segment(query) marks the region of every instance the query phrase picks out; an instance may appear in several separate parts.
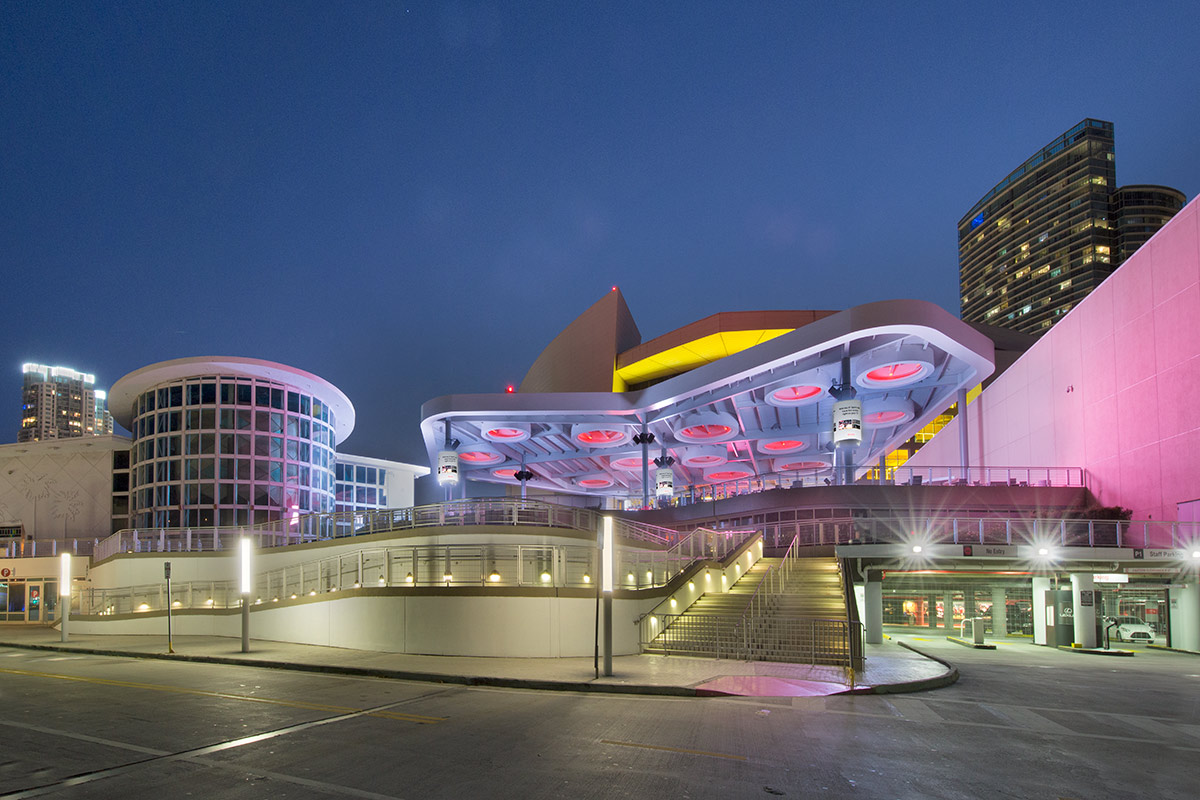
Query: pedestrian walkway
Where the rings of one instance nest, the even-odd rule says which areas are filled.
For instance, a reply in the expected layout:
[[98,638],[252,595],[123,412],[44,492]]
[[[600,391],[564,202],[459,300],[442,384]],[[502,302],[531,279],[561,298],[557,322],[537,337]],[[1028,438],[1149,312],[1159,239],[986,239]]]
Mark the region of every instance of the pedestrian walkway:
[[613,657],[613,677],[596,677],[593,658],[501,658],[413,655],[256,640],[251,641],[249,654],[240,652],[241,640],[214,636],[186,636],[173,639],[174,654],[168,654],[166,636],[72,634],[68,643],[61,643],[58,629],[24,625],[0,625],[0,646],[96,653],[105,655],[199,661],[451,683],[525,688],[689,696],[705,695],[768,696],[815,696],[849,692],[875,693],[914,691],[952,683],[957,677],[955,668],[890,642],[865,647],[865,669],[853,675],[841,667],[765,662],[750,662],[679,656],[639,655]]

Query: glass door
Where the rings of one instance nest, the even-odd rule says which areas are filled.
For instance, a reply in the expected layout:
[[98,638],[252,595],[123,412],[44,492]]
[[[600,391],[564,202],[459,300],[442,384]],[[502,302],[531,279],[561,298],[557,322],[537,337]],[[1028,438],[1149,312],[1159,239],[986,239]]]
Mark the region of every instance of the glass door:
[[26,622],[40,622],[43,618],[43,584],[39,581],[26,582],[27,601],[26,606]]

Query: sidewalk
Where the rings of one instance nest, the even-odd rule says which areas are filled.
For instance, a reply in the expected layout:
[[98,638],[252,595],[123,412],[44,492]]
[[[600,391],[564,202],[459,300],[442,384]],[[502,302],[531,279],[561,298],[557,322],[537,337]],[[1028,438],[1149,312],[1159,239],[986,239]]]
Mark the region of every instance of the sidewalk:
[[613,660],[613,677],[596,677],[592,658],[500,658],[412,655],[257,640],[251,640],[249,653],[240,652],[241,640],[214,636],[188,636],[174,638],[174,654],[168,654],[165,636],[74,634],[63,644],[56,628],[22,625],[0,625],[0,647],[70,651],[106,655],[231,664],[460,684],[539,689],[689,696],[817,696],[844,693],[884,693],[914,691],[946,685],[958,679],[955,668],[889,641],[866,647],[865,669],[852,677],[841,667],[648,655],[617,656]]

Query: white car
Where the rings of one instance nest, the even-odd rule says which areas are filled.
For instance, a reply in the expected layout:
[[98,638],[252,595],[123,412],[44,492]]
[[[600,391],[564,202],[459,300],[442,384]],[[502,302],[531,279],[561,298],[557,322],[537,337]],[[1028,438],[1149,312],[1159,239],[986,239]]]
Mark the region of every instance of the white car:
[[1154,634],[1151,628],[1144,622],[1136,617],[1128,616],[1122,616],[1108,621],[1117,623],[1111,630],[1110,636],[1118,641],[1151,644],[1154,640]]

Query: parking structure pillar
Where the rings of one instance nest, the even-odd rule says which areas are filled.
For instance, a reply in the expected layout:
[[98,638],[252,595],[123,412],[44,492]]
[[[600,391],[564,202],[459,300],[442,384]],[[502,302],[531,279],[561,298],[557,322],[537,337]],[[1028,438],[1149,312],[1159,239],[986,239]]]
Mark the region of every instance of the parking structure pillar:
[[949,592],[944,595],[943,603],[944,605],[943,626],[947,633],[951,632],[955,629],[953,609],[954,611],[954,592]]
[[1170,640],[1170,646],[1185,650],[1196,651],[1200,650],[1200,588],[1194,573],[1187,576],[1187,582],[1177,584],[1168,589]]
[[1003,587],[993,587],[992,592],[992,605],[991,609],[992,621],[992,635],[995,637],[1003,637],[1007,635],[1007,619],[1006,592]]
[[1046,592],[1050,590],[1050,577],[1033,577],[1032,582],[1032,609],[1034,644],[1047,645],[1046,606]]
[[864,624],[865,642],[869,644],[881,644],[883,640],[882,625],[882,582],[878,572],[867,571],[864,589]]
[[1074,642],[1085,648],[1093,648],[1097,647],[1096,632],[1096,614],[1095,585],[1092,573],[1071,573],[1072,598],[1074,610]]
[[927,606],[927,618],[926,623],[929,628],[934,629],[938,628],[938,620],[936,612],[937,596],[933,594],[927,596],[926,600]]

